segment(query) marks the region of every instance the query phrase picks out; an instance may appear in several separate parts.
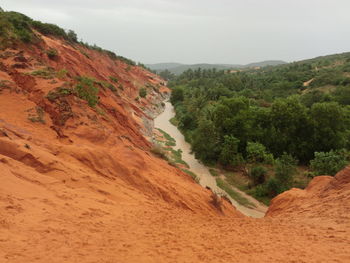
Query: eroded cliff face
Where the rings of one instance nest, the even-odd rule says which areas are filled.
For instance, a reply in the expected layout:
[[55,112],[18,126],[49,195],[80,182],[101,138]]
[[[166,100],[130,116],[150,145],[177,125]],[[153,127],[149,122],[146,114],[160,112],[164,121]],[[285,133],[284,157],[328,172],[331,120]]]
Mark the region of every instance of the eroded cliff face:
[[[152,129],[152,119],[162,108],[161,103],[169,91],[157,76],[139,67],[132,67],[120,61],[113,60],[105,54],[78,46],[68,45],[59,40],[41,36],[43,41],[37,46],[20,46],[0,52],[0,258],[0,262],[225,262],[350,262],[349,183],[349,168],[334,177],[316,177],[306,190],[291,190],[279,196],[273,201],[266,218],[254,219],[245,217],[224,200],[221,212],[213,204],[210,191],[202,188],[187,175],[150,153],[151,144],[148,138]],[[95,79],[94,85],[99,88],[99,102],[96,107],[90,107],[87,102],[72,92],[78,83],[77,76],[83,76]],[[52,47],[58,51],[58,56],[50,60],[44,51]],[[145,99],[138,98],[140,88],[146,88],[148,94]]]

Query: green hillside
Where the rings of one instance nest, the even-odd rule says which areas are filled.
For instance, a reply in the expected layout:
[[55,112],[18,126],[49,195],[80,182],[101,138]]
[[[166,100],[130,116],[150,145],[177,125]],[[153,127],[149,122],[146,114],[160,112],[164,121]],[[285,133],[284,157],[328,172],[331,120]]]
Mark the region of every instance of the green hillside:
[[[344,53],[276,66],[270,66],[259,69],[244,69],[234,72],[211,70],[195,70],[189,69],[169,83],[173,90],[171,101],[175,107],[178,125],[191,145],[196,157],[209,164],[235,171],[249,171],[248,184],[256,197],[273,196],[293,186],[303,186],[306,180],[317,174],[333,174],[345,165],[349,155],[350,143],[350,53]],[[304,169],[305,176],[295,177],[297,164]]]

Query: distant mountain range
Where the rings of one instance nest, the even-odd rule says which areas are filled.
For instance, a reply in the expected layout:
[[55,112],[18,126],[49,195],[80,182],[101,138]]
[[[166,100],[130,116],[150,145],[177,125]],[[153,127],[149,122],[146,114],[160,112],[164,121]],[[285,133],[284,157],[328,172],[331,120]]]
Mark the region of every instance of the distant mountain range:
[[206,69],[210,69],[214,68],[219,70],[228,69],[238,69],[249,68],[269,66],[272,66],[284,64],[288,63],[280,60],[269,60],[267,61],[257,62],[244,65],[238,64],[209,64],[205,63],[197,64],[192,64],[170,63],[162,63],[150,64],[146,64],[147,67],[151,69],[159,72],[167,69],[168,70],[174,74],[178,75],[189,69],[199,69],[197,68]]

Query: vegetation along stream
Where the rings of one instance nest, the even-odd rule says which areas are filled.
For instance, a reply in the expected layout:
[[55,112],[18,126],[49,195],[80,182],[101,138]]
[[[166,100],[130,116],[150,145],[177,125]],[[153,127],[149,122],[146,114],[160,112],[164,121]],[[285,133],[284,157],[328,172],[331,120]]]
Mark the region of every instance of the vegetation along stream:
[[[263,217],[266,211],[267,207],[262,204],[250,196],[236,188],[232,186],[225,191],[217,186],[216,178],[209,173],[209,168],[204,165],[197,160],[191,152],[191,146],[186,142],[184,137],[181,133],[169,120],[175,116],[174,109],[170,102],[166,102],[164,112],[159,115],[155,120],[155,127],[160,129],[168,133],[171,137],[175,139],[176,143],[175,150],[181,149],[182,153],[182,158],[189,166],[189,170],[194,173],[199,177],[199,183],[204,187],[208,186],[215,192],[219,194],[225,194],[231,201],[234,206],[245,215],[258,218]],[[244,199],[248,205],[242,205],[238,200]],[[236,196],[238,198],[233,198],[232,196]]]

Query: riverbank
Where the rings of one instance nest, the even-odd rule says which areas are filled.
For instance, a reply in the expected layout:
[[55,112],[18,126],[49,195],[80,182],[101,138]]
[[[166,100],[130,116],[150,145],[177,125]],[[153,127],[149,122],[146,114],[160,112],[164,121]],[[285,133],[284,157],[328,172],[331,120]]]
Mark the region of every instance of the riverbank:
[[175,116],[174,112],[173,107],[170,102],[165,102],[165,107],[163,112],[159,116],[154,119],[154,127],[160,129],[168,134],[175,140],[176,144],[175,146],[171,146],[176,151],[181,150],[182,156],[182,160],[189,166],[188,170],[198,176],[198,180],[201,186],[211,188],[213,192],[227,196],[235,207],[244,214],[251,217],[260,218],[264,216],[267,209],[267,207],[252,197],[234,187],[230,186],[229,185],[230,189],[244,198],[247,199],[250,207],[247,207],[241,204],[229,194],[227,188],[226,191],[219,187],[218,187],[216,178],[211,175],[209,168],[204,165],[197,160],[191,152],[191,148],[190,144],[186,142],[184,137],[177,127],[171,124],[169,120]]

